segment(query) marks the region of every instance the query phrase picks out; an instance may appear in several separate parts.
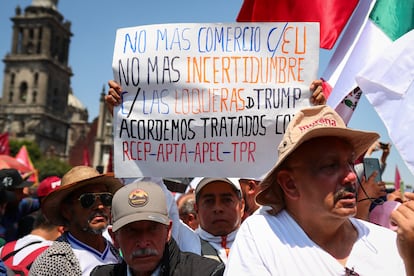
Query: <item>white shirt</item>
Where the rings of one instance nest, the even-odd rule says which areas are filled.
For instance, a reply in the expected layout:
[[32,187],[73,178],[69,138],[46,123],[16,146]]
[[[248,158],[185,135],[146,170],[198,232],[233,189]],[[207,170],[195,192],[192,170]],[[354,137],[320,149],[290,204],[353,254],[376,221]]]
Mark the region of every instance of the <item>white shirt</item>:
[[[209,233],[200,227],[198,227],[195,232],[198,234],[201,239],[205,240],[217,251],[218,255],[224,264],[226,264],[228,259],[228,257],[225,248],[222,247],[222,237],[220,236],[215,236]],[[226,247],[230,249],[229,251],[231,252],[232,245],[235,239],[238,230],[235,230],[227,235],[226,240]]]
[[110,249],[109,242],[105,238],[106,244],[106,248],[102,253],[91,247],[78,240],[69,233],[68,236],[68,240],[77,259],[78,259],[82,273],[82,275],[89,275],[94,268],[99,265],[110,264],[119,262],[117,256],[114,255]]
[[[247,218],[242,224],[230,251],[229,259],[226,266],[225,275],[335,275],[345,275],[345,269],[336,259],[313,242],[287,212],[283,210],[275,216],[263,212]],[[358,237],[347,260],[346,267],[361,275],[405,275],[404,263],[400,257],[396,244],[396,233],[388,229],[362,220],[351,218],[352,223],[358,231]]]

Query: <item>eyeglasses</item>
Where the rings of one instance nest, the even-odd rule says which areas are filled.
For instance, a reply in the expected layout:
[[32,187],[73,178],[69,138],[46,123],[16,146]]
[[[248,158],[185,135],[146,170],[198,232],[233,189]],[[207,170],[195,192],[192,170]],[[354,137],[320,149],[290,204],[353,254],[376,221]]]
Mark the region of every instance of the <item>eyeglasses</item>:
[[78,199],[79,200],[82,207],[86,209],[91,208],[95,203],[98,196],[101,202],[104,206],[111,206],[113,195],[110,193],[85,193],[81,195],[80,196]]

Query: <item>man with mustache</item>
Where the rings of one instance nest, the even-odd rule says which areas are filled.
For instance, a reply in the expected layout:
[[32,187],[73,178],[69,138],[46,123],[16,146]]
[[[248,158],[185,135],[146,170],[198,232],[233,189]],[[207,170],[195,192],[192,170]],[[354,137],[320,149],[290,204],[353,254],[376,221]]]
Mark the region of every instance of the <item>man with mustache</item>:
[[111,174],[101,174],[93,168],[86,166],[75,166],[62,177],[60,188],[47,195],[42,202],[42,211],[51,222],[57,225],[64,225],[66,230],[63,235],[59,238],[35,260],[30,270],[30,275],[89,275],[93,268],[97,265],[122,262],[117,250],[107,239],[102,236],[110,221],[110,210],[113,194],[124,185]]
[[114,241],[120,248],[123,254],[124,262],[120,264],[114,264],[98,266],[92,271],[91,275],[141,275],[222,275],[224,270],[224,265],[218,262],[190,252],[182,252],[175,241],[171,236],[172,222],[168,215],[166,196],[160,186],[152,182],[136,181],[125,186],[115,193],[112,204],[112,230],[110,232]]
[[225,275],[405,275],[404,263],[398,253],[396,242],[396,233],[389,229],[355,218],[357,202],[356,188],[357,178],[353,167],[355,159],[363,153],[379,137],[377,133],[354,130],[347,128],[341,117],[331,108],[323,105],[301,109],[288,126],[278,148],[278,159],[276,163],[261,183],[261,189],[255,200],[264,207],[258,213],[249,217],[242,223],[232,247],[230,256],[226,266]]

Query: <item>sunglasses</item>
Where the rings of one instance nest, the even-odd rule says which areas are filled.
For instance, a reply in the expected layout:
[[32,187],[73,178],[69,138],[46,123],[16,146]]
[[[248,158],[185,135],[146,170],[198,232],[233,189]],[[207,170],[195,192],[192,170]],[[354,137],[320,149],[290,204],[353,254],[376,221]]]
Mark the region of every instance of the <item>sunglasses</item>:
[[113,195],[110,193],[105,192],[103,193],[85,193],[81,195],[78,199],[79,200],[82,207],[86,209],[91,208],[95,203],[97,198],[99,197],[99,199],[104,206],[111,206]]

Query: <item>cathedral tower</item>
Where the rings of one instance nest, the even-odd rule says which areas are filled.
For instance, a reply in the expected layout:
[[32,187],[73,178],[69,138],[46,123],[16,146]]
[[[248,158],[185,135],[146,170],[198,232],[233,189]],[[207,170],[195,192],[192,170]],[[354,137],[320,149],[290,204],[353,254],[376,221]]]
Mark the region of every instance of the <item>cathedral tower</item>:
[[70,79],[72,75],[72,71],[68,64],[69,48],[71,36],[71,23],[65,20],[57,9],[57,0],[33,0],[31,5],[25,8],[24,14],[18,6],[15,11],[15,16],[11,19],[13,23],[13,33],[11,50],[4,58],[5,67],[3,83],[3,92],[0,104],[0,132],[9,132],[12,139],[23,139],[35,141],[44,153],[51,151],[63,157],[67,154],[67,137],[70,124],[70,110],[68,110],[68,100],[70,92]]

